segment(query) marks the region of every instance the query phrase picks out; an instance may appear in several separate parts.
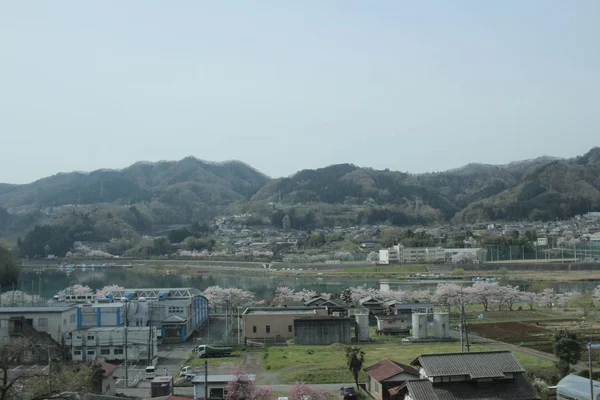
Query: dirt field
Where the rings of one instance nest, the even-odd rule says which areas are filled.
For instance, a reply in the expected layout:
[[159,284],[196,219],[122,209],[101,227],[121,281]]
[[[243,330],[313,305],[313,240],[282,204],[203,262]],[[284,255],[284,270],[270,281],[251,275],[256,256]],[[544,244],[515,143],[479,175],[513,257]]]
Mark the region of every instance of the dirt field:
[[567,319],[539,321],[533,320],[529,321],[509,322],[496,322],[472,324],[469,327],[470,331],[480,336],[494,340],[527,347],[549,353],[553,352],[552,344],[554,339],[554,334],[562,330],[568,330],[578,335],[579,340],[583,343],[590,341],[596,341],[600,340],[600,323],[596,322],[588,322],[582,319],[572,319]]

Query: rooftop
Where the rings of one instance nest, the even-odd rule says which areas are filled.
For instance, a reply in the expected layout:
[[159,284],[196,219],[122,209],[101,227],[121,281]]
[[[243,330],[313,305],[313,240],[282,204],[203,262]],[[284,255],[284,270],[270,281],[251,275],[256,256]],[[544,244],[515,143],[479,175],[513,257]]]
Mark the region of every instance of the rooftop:
[[524,376],[518,375],[515,379],[495,381],[490,383],[480,384],[474,384],[470,382],[462,382],[434,384],[428,380],[418,380],[408,381],[395,390],[397,393],[410,392],[412,400],[538,400],[541,398]]
[[326,310],[326,307],[311,307],[303,306],[301,307],[272,307],[248,308],[244,311],[243,315],[247,315],[251,314],[256,315],[286,315],[293,314],[314,315],[316,310]]
[[506,373],[522,373],[526,371],[519,363],[511,352],[507,350],[501,351],[474,352],[466,353],[455,353],[423,354],[410,364],[416,367],[422,367],[428,377],[444,376],[467,375],[472,379],[483,378],[504,378]]
[[138,297],[143,297],[149,299],[155,299],[163,296],[167,299],[187,299],[202,295],[201,291],[195,288],[127,288],[119,291],[109,292],[107,296],[111,296],[116,299],[123,297],[128,293],[132,293]]
[[365,373],[373,378],[379,382],[383,381],[399,374],[404,373],[411,374],[415,376],[420,376],[417,370],[410,366],[406,365],[388,359],[380,362],[364,369]]
[[78,307],[75,305],[66,305],[62,306],[49,306],[45,307],[41,306],[25,307],[0,307],[0,314],[7,314],[30,313],[59,313],[68,311],[76,309]]

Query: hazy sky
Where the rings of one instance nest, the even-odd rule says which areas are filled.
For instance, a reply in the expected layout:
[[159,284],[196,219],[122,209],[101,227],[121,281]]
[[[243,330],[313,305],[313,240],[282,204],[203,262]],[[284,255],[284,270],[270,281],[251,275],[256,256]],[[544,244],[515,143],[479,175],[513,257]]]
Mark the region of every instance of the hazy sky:
[[341,162],[413,172],[442,170],[473,162],[502,163],[542,155],[575,156],[600,143],[600,4],[599,0],[415,1],[196,1],[2,1],[0,7],[0,182],[23,183],[62,171],[120,168],[140,160],[173,160],[190,155],[213,161],[239,159],[274,177]]

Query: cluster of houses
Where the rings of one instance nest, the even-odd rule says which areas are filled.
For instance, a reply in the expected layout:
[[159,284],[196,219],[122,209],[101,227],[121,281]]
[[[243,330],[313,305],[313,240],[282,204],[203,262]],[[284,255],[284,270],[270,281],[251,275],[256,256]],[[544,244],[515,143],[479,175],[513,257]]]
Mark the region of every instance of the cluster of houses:
[[[430,303],[414,303],[406,304],[393,301],[382,302],[369,296],[360,300],[357,307],[347,305],[341,301],[319,297],[314,298],[304,303],[283,305],[279,307],[249,307],[242,313],[242,334],[246,344],[289,341],[293,339],[295,344],[318,345],[328,345],[338,343],[349,344],[355,341],[370,341],[370,326],[376,324],[375,335],[391,335],[408,336],[412,333],[412,338],[421,340],[434,337],[438,340],[447,339],[449,326],[448,313],[434,313],[434,305]],[[430,325],[434,328],[428,333]]]

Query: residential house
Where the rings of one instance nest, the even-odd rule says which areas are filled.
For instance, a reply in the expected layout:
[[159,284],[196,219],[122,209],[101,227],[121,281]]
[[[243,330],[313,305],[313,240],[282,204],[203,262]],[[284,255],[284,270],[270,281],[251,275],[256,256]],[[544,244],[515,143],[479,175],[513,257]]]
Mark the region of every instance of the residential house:
[[366,368],[364,370],[368,377],[367,386],[367,390],[373,399],[378,400],[387,400],[391,399],[390,390],[401,386],[407,381],[419,379],[419,372],[411,366],[405,365],[388,359]]
[[313,307],[327,307],[329,314],[340,316],[345,315],[347,311],[348,306],[339,301],[323,298],[325,297],[316,297],[304,303],[306,306]]
[[374,315],[383,313],[386,309],[386,306],[380,301],[370,296],[368,296],[364,298],[359,300],[359,303],[360,307],[368,309],[370,313]]
[[414,360],[411,365],[419,370],[419,379],[405,382],[401,387],[392,389],[392,399],[417,400],[460,400],[464,399],[475,400],[479,399],[492,400],[539,400],[540,397],[525,377],[525,370],[510,351],[489,351],[484,352],[425,354]]
[[434,303],[401,303],[394,301],[390,301],[386,303],[391,315],[405,315],[410,318],[413,313],[420,313],[433,314],[434,310]]
[[246,309],[242,315],[242,328],[245,340],[282,340],[293,339],[295,335],[294,328],[294,319],[315,316],[328,316],[328,311],[326,307],[311,307],[302,306],[298,307],[251,307]]
[[116,380],[113,375],[118,367],[116,365],[110,364],[100,360],[95,362],[97,362],[104,371],[103,375],[101,391],[103,395],[112,396],[116,395]]

